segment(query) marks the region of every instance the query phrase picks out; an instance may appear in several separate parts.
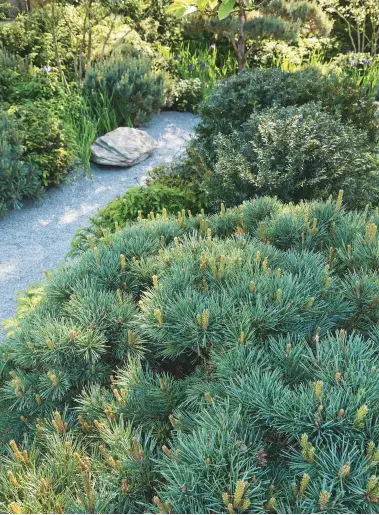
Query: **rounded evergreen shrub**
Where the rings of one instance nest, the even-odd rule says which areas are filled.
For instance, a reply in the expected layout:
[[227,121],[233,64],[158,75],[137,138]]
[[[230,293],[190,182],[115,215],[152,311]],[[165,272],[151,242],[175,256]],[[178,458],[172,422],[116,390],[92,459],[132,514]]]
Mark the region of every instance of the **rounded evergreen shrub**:
[[375,108],[369,91],[363,87],[358,87],[355,80],[345,75],[339,75],[329,70],[323,72],[315,67],[305,67],[295,72],[284,72],[279,69],[263,69],[257,68],[243,72],[220,82],[213,92],[208,101],[203,104],[201,111],[202,119],[198,129],[201,148],[205,149],[213,155],[213,139],[218,133],[227,134],[234,129],[238,129],[241,123],[247,121],[252,114],[269,107],[282,107],[305,104],[312,101],[321,103],[323,109],[327,112],[337,115],[344,122],[351,122],[357,129],[366,130],[372,140],[376,140],[377,136],[378,123],[375,115]]
[[378,153],[377,148],[378,121],[375,112],[375,105],[368,91],[346,76],[322,72],[316,68],[305,68],[293,73],[283,72],[278,69],[263,70],[255,69],[246,71],[219,83],[209,98],[200,109],[201,119],[196,131],[196,136],[188,145],[186,154],[172,165],[168,165],[157,175],[154,171],[152,176],[161,182],[191,190],[201,197],[203,207],[212,210],[222,201],[232,205],[258,194],[277,195],[283,200],[326,198],[330,193],[335,194],[344,187],[347,205],[352,209],[368,202],[376,202],[377,196]]
[[363,206],[368,202],[376,202],[378,198],[379,161],[375,148],[369,141],[366,133],[324,111],[320,104],[310,103],[298,107],[270,108],[253,114],[249,120],[237,131],[230,135],[218,135],[215,140],[216,156],[216,164],[210,182],[210,195],[215,202],[226,201],[230,203],[238,202],[256,195],[275,195],[282,200],[298,202],[302,199],[326,199],[331,194],[335,194],[340,189],[344,189],[346,202],[352,207]]
[[201,81],[197,78],[192,79],[180,79],[175,82],[170,92],[170,99],[169,104],[171,108],[180,111],[188,111],[193,112],[203,99],[203,90]]
[[284,205],[272,198],[262,198],[212,216],[163,215],[140,221],[97,243],[76,261],[49,275],[39,304],[17,324],[11,337],[3,344],[0,371],[0,410],[1,414],[0,507],[3,512],[126,513],[146,512],[161,513],[369,513],[379,511],[378,356],[379,281],[378,272],[378,211],[344,212],[341,193],[336,201]]
[[23,155],[28,157],[35,167],[41,170],[41,178],[43,186],[56,185],[60,183],[65,175],[71,170],[74,159],[74,136],[71,130],[62,120],[63,114],[61,105],[53,100],[35,100],[13,106],[10,110],[19,128],[23,149]]
[[164,103],[164,79],[162,74],[153,72],[150,61],[146,56],[132,54],[112,57],[103,62],[92,65],[87,72],[84,84],[84,94],[91,104],[95,112],[104,101],[104,95],[108,98],[116,113],[118,125],[129,123],[137,126],[149,119],[156,114]]

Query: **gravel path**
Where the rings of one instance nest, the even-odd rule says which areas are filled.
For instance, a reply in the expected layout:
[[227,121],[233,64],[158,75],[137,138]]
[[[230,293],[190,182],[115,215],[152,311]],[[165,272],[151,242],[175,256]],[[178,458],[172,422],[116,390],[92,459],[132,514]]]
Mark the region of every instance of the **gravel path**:
[[189,113],[164,112],[157,115],[145,128],[148,133],[159,142],[158,148],[149,159],[128,169],[100,169],[94,166],[92,180],[81,176],[57,189],[48,190],[45,201],[40,204],[27,203],[22,210],[9,213],[4,220],[0,220],[0,322],[13,316],[15,312],[15,291],[26,289],[29,283],[43,280],[43,271],[55,268],[61,263],[69,250],[71,241],[78,228],[88,224],[88,219],[109,202],[125,192],[128,188],[140,184],[148,171],[158,164],[171,161],[173,157],[183,150],[185,141],[192,135],[198,119]]

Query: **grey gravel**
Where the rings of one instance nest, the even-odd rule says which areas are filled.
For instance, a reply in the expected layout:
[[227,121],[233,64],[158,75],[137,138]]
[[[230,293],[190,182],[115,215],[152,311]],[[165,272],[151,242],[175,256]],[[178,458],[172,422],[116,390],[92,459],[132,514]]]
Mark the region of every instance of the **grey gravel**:
[[[109,202],[121,195],[129,188],[142,183],[148,171],[157,165],[170,161],[184,150],[185,143],[192,135],[199,119],[190,113],[162,112],[143,128],[158,142],[158,148],[149,159],[131,168],[100,168],[93,164],[91,179],[84,177],[82,173],[66,184],[57,189],[50,189],[47,193],[46,198],[41,204],[26,203],[22,210],[9,212],[4,219],[0,221],[0,322],[14,316],[16,291],[25,290],[30,283],[43,281],[44,271],[55,268],[63,261],[65,256],[70,249],[70,243],[78,228],[88,225],[88,219]],[[0,331],[0,339],[5,335]]]

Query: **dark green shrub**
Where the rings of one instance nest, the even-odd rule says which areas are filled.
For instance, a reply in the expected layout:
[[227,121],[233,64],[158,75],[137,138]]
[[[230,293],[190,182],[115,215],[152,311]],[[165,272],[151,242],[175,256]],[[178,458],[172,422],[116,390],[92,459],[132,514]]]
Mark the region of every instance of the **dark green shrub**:
[[74,145],[73,140],[74,136],[66,125],[62,122],[62,106],[54,101],[44,100],[24,103],[13,107],[11,111],[15,119],[20,130],[20,134],[23,148],[23,155],[28,157],[33,165],[40,169],[42,173],[41,179],[43,186],[56,185],[60,183],[65,175],[70,171],[74,159],[73,150]]
[[[297,201],[302,198],[324,198],[330,193],[336,194],[340,188],[346,188],[346,201],[350,207],[360,206],[368,201],[376,202],[377,196],[376,178],[378,170],[376,143],[378,128],[375,106],[369,93],[351,78],[339,76],[332,73],[324,74],[317,68],[306,68],[293,73],[286,73],[278,69],[270,70],[255,69],[241,73],[220,83],[210,97],[201,107],[201,120],[197,130],[197,136],[189,144],[186,156],[159,174],[159,181],[190,189],[203,196],[202,206],[211,210],[221,201],[234,204],[257,194],[278,194],[281,199]],[[306,120],[303,124],[302,115]]]
[[48,276],[41,302],[28,313],[2,347],[0,374],[1,449],[0,472],[0,507],[3,512],[196,513],[273,513],[377,513],[379,477],[378,428],[378,337],[379,299],[377,211],[344,212],[340,197],[335,201],[283,205],[273,198],[263,198],[209,217],[160,216],[155,220],[142,220],[109,237],[71,263]]
[[111,202],[104,208],[99,211],[91,220],[91,225],[87,228],[79,229],[72,242],[72,247],[71,254],[75,254],[88,248],[92,239],[101,237],[105,234],[114,232],[140,217],[146,217],[150,214],[161,214],[165,210],[169,213],[176,213],[182,209],[195,211],[200,209],[194,196],[187,191],[183,191],[178,188],[173,188],[156,182],[147,187],[134,187],[130,189],[121,197]]
[[12,4],[4,0],[0,0],[0,21],[7,20],[5,19],[9,18],[9,10],[12,6]]
[[21,140],[21,136],[15,123],[5,114],[0,112],[0,217],[8,209],[21,207],[22,201],[26,198],[35,198],[39,196],[42,190],[41,183],[41,172],[33,163],[23,157]]
[[33,167],[41,171],[42,186],[57,185],[70,169],[73,161],[73,152],[75,139],[71,129],[65,121],[65,103],[71,101],[65,94],[55,72],[45,72],[29,66],[25,60],[0,49],[0,102],[8,109],[9,115],[13,117],[18,129],[23,161],[28,160]]
[[188,111],[193,112],[203,99],[203,93],[202,84],[200,79],[193,79],[179,80],[174,83],[170,93],[170,107],[179,111]]
[[108,96],[116,113],[118,125],[131,123],[135,125],[139,125],[157,113],[164,102],[164,80],[162,74],[154,74],[151,69],[151,63],[145,56],[138,57],[131,55],[111,58],[106,61],[91,66],[87,72],[84,87],[84,94],[92,105],[96,113],[104,95]]
[[341,121],[323,110],[320,104],[309,103],[299,107],[271,108],[255,113],[239,130],[231,135],[220,135],[215,139],[216,155],[216,162],[213,175],[210,182],[210,195],[216,202],[225,201],[229,203],[239,202],[255,195],[274,195],[283,200],[292,200],[298,203],[302,199],[324,199],[344,188],[346,201],[351,207],[363,206],[368,202],[377,202],[378,195],[379,162],[373,145],[369,144],[367,133]]
[[0,47],[0,101],[3,102],[8,101],[9,97],[11,94],[14,86],[19,82],[20,78],[27,74],[28,70],[28,66],[24,60],[7,52]]
[[58,74],[48,68],[44,71],[29,65],[27,61],[16,55],[12,55],[4,49],[0,48],[0,102],[5,103],[8,105],[23,103],[30,101],[58,98],[63,99],[64,95],[63,87],[59,80]]
[[64,102],[65,93],[62,84],[59,79],[57,72],[52,70],[48,72],[42,71],[36,68],[29,67],[28,73],[20,76],[19,80],[13,81],[9,96],[5,101],[10,104],[14,104],[25,103],[29,101],[37,101],[53,99],[58,99],[62,102]]
[[272,106],[283,107],[294,105],[300,105],[313,101],[320,102],[325,110],[340,117],[343,122],[350,122],[359,129],[367,131],[372,139],[377,139],[377,121],[375,117],[375,109],[370,94],[363,88],[358,87],[354,79],[329,72],[324,74],[318,68],[308,67],[292,73],[282,71],[278,69],[255,69],[243,72],[220,83],[213,92],[209,100],[203,104],[201,111],[202,120],[199,126],[198,131],[201,147],[207,149],[213,157],[213,137],[219,133],[228,134],[231,130],[236,129],[255,112]]

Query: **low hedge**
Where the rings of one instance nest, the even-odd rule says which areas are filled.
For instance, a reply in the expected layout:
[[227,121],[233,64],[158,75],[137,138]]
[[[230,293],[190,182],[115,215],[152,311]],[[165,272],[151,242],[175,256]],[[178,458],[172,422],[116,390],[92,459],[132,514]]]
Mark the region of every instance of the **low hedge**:
[[157,182],[153,182],[149,187],[135,187],[131,188],[122,196],[109,203],[106,207],[100,210],[90,221],[90,226],[78,230],[72,242],[70,255],[74,255],[89,248],[92,240],[100,238],[106,234],[110,234],[124,227],[130,222],[149,215],[161,214],[165,210],[169,213],[176,213],[184,208],[186,210],[198,210],[199,206],[194,195],[188,191],[184,191],[179,188],[173,188]]

